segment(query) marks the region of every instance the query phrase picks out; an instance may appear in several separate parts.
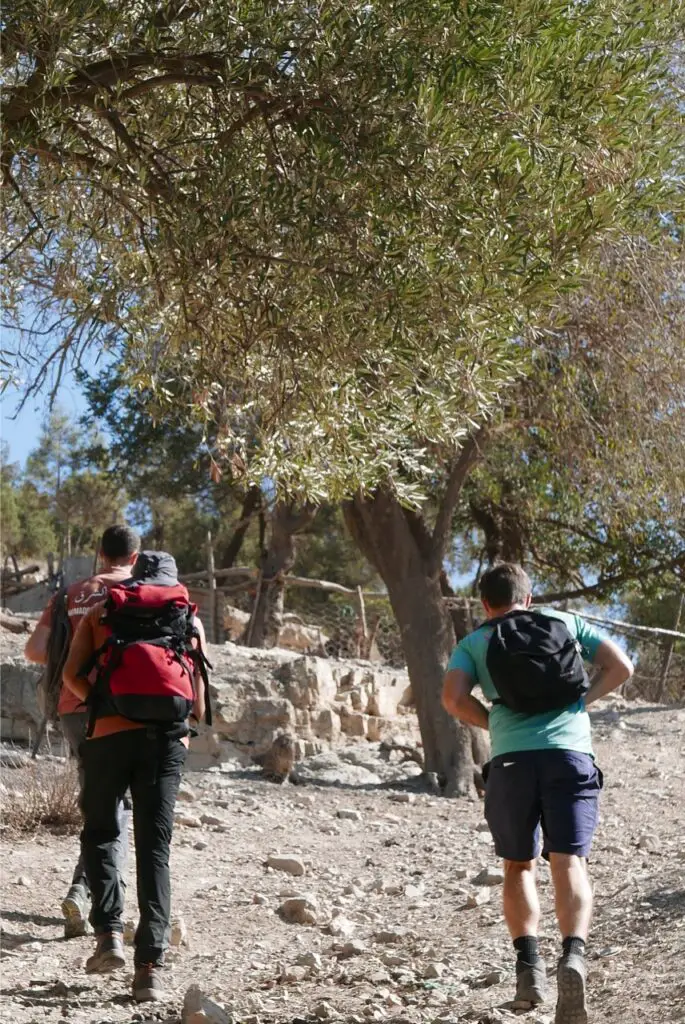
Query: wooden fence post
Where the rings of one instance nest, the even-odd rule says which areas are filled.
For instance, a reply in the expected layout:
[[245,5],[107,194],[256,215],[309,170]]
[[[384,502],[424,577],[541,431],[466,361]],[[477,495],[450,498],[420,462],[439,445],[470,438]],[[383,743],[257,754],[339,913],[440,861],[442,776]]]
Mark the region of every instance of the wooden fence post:
[[217,643],[217,625],[216,621],[217,603],[217,586],[215,572],[215,566],[214,555],[211,531],[207,531],[207,563],[208,585],[208,612],[207,637],[209,643]]
[[363,593],[361,586],[356,586],[356,593],[359,621],[359,643],[358,658],[367,659],[369,655],[368,644],[368,632],[365,605]]
[[[668,676],[676,642],[676,638],[674,637],[668,641],[664,651],[657,696],[657,701],[662,702],[665,695]],[[678,631],[685,601],[685,591],[681,591],[673,629],[674,633]]]

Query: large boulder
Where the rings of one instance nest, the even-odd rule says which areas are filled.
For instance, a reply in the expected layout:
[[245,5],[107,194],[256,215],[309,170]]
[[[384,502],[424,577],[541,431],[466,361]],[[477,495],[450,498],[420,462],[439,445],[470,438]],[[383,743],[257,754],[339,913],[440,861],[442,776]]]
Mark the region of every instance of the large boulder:
[[0,690],[0,717],[2,721],[2,736],[9,740],[27,741],[30,737],[34,737],[43,719],[36,695],[37,685],[41,677],[42,669],[27,662],[20,656],[7,655],[3,652],[0,668],[2,683]]
[[296,708],[309,710],[333,702],[337,694],[337,685],[330,662],[326,659],[305,656],[284,664],[279,671],[279,677],[284,687],[284,694]]

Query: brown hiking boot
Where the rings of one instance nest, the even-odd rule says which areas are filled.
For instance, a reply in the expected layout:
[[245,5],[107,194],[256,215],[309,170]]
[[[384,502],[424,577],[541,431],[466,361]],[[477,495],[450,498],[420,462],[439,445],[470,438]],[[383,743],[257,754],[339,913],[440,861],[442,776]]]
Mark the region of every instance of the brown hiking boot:
[[72,885],[61,905],[62,913],[65,919],[64,935],[65,939],[69,939],[86,935],[89,929],[88,924],[88,894],[82,886]]
[[119,933],[113,933],[98,936],[95,952],[86,962],[86,973],[109,973],[127,966],[124,953],[123,936]]
[[163,1001],[169,998],[169,993],[165,990],[162,978],[162,969],[160,965],[152,964],[143,964],[135,967],[132,989],[133,998],[138,1002],[155,1001]]

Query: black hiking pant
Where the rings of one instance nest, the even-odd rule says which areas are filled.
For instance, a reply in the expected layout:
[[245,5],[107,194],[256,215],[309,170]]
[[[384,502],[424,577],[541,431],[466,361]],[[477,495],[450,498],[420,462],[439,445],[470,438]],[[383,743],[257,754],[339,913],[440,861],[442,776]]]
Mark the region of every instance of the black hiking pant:
[[117,809],[129,786],[133,805],[137,887],[140,917],[135,937],[134,965],[161,964],[168,944],[171,903],[169,859],[175,805],[181,774],[187,751],[182,741],[153,727],[122,731],[106,737],[86,740],[81,747],[84,782],[82,793],[84,825],[81,837],[82,850],[92,895],[90,922],[97,935],[123,931],[123,895],[117,864],[120,820]]

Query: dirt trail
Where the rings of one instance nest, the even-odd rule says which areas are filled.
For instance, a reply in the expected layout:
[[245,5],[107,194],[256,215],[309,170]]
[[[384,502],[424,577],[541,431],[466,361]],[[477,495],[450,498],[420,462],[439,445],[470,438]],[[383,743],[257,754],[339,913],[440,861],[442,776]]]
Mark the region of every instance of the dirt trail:
[[[16,1024],[108,1024],[137,1021],[179,1021],[184,992],[195,982],[245,1024],[314,1020],[422,1022],[478,1021],[484,1024],[517,1019],[506,1004],[511,997],[512,954],[500,913],[500,888],[472,882],[482,868],[498,868],[488,832],[482,830],[482,804],[446,801],[422,795],[409,800],[401,790],[270,785],[251,773],[235,771],[190,774],[185,781],[198,798],[178,805],[180,814],[206,822],[176,827],[172,857],[174,916],[183,918],[191,941],[169,953],[168,983],[174,997],[165,1007],[137,1007],[128,996],[129,972],[98,979],[82,971],[93,939],[63,941],[59,903],[67,888],[78,840],[43,833],[29,841],[2,839],[2,1020]],[[589,951],[592,1022],[675,1024],[685,1019],[685,710],[609,700],[593,715],[598,759],[607,777],[592,866],[597,911]],[[316,902],[317,925],[286,924],[276,912],[285,898],[305,894]],[[557,955],[547,867],[540,867],[544,902],[543,949],[550,969]],[[306,863],[303,878],[264,868],[266,857],[279,851],[295,854]],[[552,1004],[521,1016],[531,1024],[553,1021]],[[126,916],[136,916],[132,865]],[[361,820],[338,817],[339,810],[360,811]],[[369,764],[376,755],[371,748],[364,755]]]

